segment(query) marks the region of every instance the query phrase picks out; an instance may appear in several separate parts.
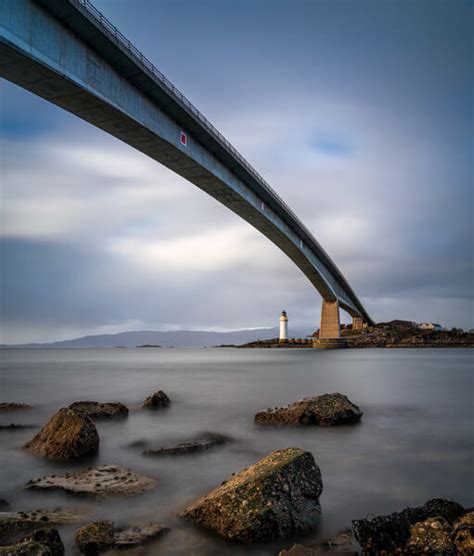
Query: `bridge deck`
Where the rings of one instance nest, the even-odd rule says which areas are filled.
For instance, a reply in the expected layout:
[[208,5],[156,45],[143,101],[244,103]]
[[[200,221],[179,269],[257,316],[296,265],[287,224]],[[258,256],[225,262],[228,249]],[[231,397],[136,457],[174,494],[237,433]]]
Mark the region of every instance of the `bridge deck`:
[[[0,70],[4,77],[62,107],[147,154],[197,185],[257,228],[288,255],[305,274],[327,301],[338,300],[342,308],[370,323],[370,318],[345,278],[328,255],[296,215],[244,158],[192,104],[87,0],[0,0],[1,19]],[[187,134],[189,142],[186,147],[180,144],[179,137],[181,130]]]

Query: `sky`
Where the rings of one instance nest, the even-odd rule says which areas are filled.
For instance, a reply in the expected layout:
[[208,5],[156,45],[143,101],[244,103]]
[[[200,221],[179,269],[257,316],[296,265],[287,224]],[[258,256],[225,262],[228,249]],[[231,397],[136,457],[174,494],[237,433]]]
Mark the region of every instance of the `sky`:
[[[95,0],[94,4],[193,102],[254,166],[304,222],[339,267],[375,322],[396,319],[438,322],[446,326],[474,327],[473,282],[473,68],[474,4],[468,0],[133,0]],[[192,184],[118,140],[11,83],[1,81],[0,112],[1,162],[1,302],[3,343],[60,340],[82,335],[146,329],[197,329],[220,330],[276,326],[281,309],[288,311],[290,336],[292,326],[319,328],[321,297],[298,268],[264,236]]]

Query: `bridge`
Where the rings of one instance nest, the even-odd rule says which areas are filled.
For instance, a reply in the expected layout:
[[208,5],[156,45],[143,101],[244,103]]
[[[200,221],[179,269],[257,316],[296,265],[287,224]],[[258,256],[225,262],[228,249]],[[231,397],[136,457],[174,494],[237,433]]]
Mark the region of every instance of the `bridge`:
[[193,183],[256,228],[282,250],[304,273],[323,298],[321,316],[320,339],[340,338],[340,307],[353,317],[353,327],[359,329],[371,319],[342,273],[306,227],[288,206],[234,147],[140,51],[87,0],[0,0],[0,76],[63,108],[147,155]]

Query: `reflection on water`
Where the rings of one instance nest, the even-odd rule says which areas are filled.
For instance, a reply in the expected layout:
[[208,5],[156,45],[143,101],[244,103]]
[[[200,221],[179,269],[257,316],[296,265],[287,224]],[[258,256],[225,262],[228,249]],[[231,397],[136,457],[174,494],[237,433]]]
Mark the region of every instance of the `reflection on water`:
[[[320,526],[307,541],[333,534],[350,525],[350,520],[371,513],[386,513],[436,497],[451,497],[469,506],[473,480],[472,421],[472,352],[468,350],[364,350],[358,351],[194,349],[126,349],[117,350],[5,350],[1,351],[1,400],[33,403],[33,410],[0,414],[0,425],[12,422],[41,425],[59,408],[77,400],[122,401],[131,408],[129,419],[97,423],[101,442],[99,456],[77,464],[55,464],[22,452],[21,445],[34,435],[34,429],[1,431],[0,497],[11,501],[13,509],[21,510],[41,506],[86,506],[91,519],[106,518],[121,524],[153,520],[169,525],[173,532],[139,554],[165,554],[176,555],[274,555],[284,544],[250,547],[234,546],[182,522],[177,516],[190,501],[221,483],[230,475],[276,449],[295,446],[311,451],[322,470],[324,490],[321,500],[323,516]],[[38,493],[21,488],[33,477],[81,468],[94,463],[118,464],[159,479],[158,489],[132,499],[91,502],[58,493]],[[284,404],[307,395],[341,391],[365,411],[361,424],[337,428],[285,429],[258,428],[253,422],[253,414],[261,408]],[[133,443],[140,439],[157,446],[188,440],[204,432],[217,432],[231,437],[234,441],[209,451],[182,456],[144,457]],[[139,410],[144,397],[162,388],[173,400],[170,409],[154,412]],[[60,528],[71,554],[74,525]]]

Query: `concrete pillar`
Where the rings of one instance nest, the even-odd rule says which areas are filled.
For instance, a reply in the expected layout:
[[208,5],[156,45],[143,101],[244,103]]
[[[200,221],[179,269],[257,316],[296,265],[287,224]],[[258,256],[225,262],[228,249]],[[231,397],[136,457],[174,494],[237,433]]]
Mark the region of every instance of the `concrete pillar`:
[[319,339],[333,339],[340,338],[340,328],[339,305],[338,301],[331,302],[323,300],[321,314],[321,322],[319,335]]
[[363,319],[359,317],[353,317],[352,322],[352,330],[363,330]]

